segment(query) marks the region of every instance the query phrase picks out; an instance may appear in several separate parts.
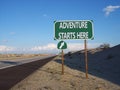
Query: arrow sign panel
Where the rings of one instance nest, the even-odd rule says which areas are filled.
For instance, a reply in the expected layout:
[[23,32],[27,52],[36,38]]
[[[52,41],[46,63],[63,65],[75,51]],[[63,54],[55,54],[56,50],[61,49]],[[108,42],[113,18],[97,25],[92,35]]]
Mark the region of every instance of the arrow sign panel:
[[66,49],[67,47],[67,43],[63,41],[60,41],[57,46],[58,49]]

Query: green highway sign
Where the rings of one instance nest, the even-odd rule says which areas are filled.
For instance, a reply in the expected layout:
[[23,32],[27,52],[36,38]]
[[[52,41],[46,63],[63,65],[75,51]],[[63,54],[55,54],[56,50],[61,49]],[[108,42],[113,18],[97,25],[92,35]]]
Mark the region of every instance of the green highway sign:
[[55,21],[54,24],[54,31],[55,29],[54,39],[57,40],[72,39],[93,39],[94,38],[93,33],[93,23],[92,22],[94,21],[90,20],[79,20],[73,21],[67,20],[69,21]]
[[58,49],[67,49],[67,43],[63,41],[60,41],[57,46]]

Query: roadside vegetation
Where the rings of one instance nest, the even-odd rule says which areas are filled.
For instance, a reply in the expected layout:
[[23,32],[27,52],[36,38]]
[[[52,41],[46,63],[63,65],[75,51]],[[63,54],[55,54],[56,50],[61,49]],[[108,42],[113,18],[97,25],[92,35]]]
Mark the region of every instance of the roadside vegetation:
[[34,57],[48,55],[46,54],[0,54],[0,60],[14,60],[19,59],[30,58]]

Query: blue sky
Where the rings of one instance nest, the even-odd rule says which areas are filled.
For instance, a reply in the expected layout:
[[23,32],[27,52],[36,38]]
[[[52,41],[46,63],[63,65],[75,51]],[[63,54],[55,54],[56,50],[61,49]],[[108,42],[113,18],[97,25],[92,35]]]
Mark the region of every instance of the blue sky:
[[[87,0],[0,0],[0,52],[11,51],[18,51],[22,49],[24,51],[30,50],[30,49],[34,51],[42,52],[42,50],[46,51],[50,51],[46,49],[51,49],[51,51],[55,50],[55,46],[58,42],[59,41],[54,41],[54,23],[52,23],[56,20],[93,20],[94,30],[94,40],[89,40],[88,42],[90,45],[90,47],[95,46],[102,43],[108,43],[112,45],[113,46],[119,44],[120,44],[120,39],[119,41],[120,35],[120,1],[118,0],[91,0],[93,1]],[[83,40],[68,40],[65,42],[69,43],[69,47],[75,49],[76,45],[80,44],[80,47],[82,43],[83,45]],[[74,47],[70,45],[74,44]]]

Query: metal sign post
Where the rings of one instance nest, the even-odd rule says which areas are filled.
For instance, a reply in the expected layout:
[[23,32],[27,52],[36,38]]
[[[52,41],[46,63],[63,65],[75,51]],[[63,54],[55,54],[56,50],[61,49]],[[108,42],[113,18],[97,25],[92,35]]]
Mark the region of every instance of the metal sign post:
[[64,54],[63,49],[67,49],[67,43],[64,41],[60,41],[57,46],[57,48],[62,50],[61,55],[62,53],[61,57],[62,63],[62,76],[64,73]]
[[88,78],[88,64],[87,51],[87,42],[85,38],[84,43],[85,55],[85,64],[86,74],[86,78]]
[[64,53],[62,49],[62,76],[64,73]]

